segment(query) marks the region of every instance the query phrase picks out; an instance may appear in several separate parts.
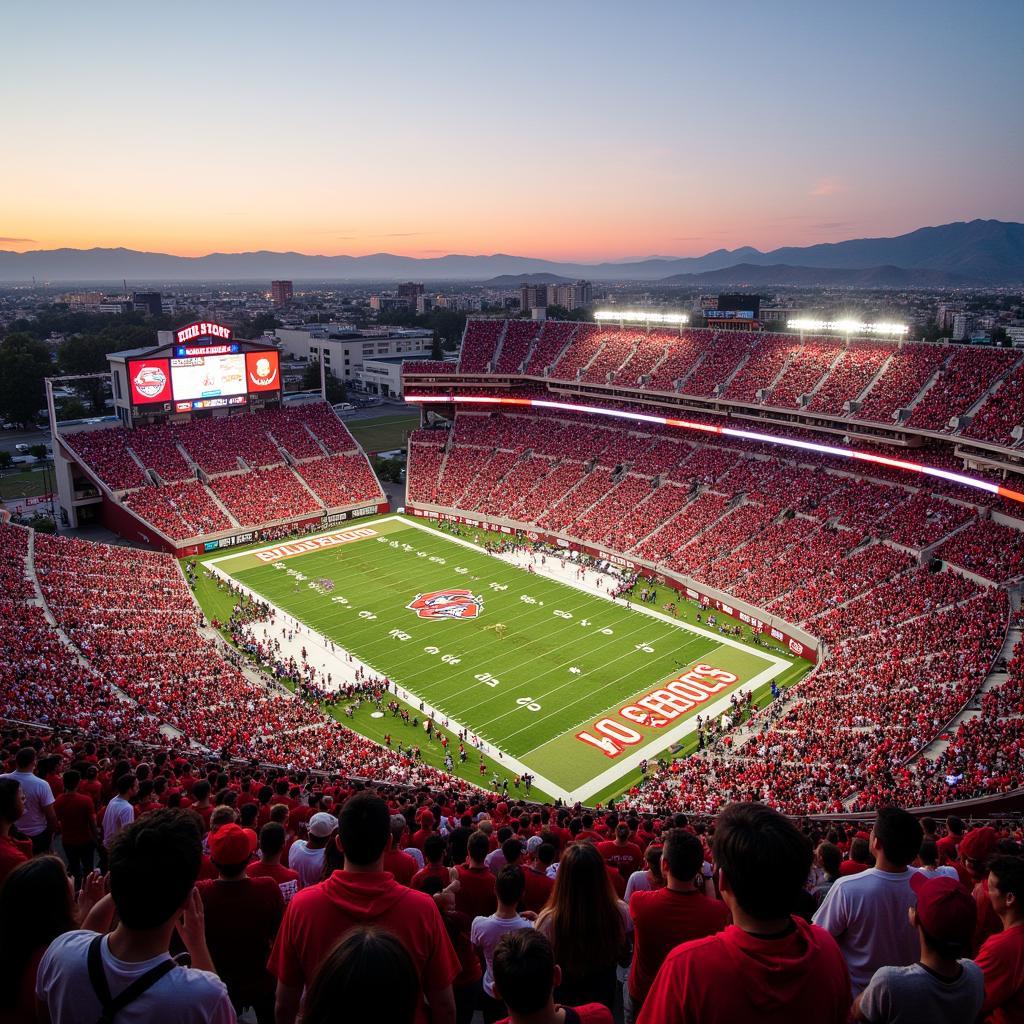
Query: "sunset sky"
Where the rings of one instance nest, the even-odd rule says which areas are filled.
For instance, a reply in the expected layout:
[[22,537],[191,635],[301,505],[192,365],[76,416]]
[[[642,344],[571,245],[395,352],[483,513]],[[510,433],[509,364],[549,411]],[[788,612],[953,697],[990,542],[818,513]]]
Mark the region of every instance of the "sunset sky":
[[701,253],[750,243],[762,249],[901,232],[973,217],[1024,220],[1024,4],[1018,0],[858,2],[546,2],[276,3],[178,0],[175,4],[101,3],[17,4],[5,9],[0,67],[0,249],[118,246],[183,254],[266,249],[332,254],[386,251],[416,256],[492,252],[587,260]]

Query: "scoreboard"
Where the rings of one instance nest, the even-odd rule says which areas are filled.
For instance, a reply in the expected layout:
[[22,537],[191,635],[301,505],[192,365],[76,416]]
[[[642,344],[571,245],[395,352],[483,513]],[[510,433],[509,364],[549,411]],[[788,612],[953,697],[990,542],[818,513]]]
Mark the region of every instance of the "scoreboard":
[[230,329],[221,325],[201,322],[178,330],[170,356],[127,360],[127,369],[132,403],[137,407],[173,402],[175,412],[181,412],[247,404],[252,394],[281,391],[279,357],[277,351],[244,351],[238,342],[232,341]]

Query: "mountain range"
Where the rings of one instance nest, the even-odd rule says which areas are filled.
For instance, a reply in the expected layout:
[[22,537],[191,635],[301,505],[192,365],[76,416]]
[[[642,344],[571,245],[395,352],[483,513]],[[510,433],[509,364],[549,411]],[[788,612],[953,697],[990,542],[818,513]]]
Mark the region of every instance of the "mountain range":
[[361,256],[323,256],[289,252],[214,253],[196,258],[118,248],[34,250],[22,253],[0,250],[0,282],[79,282],[112,283],[127,279],[134,285],[151,282],[264,281],[279,278],[301,281],[389,282],[402,280],[487,282],[510,288],[524,280],[638,281],[682,286],[702,284],[899,287],[1015,285],[1024,282],[1024,223],[976,220],[923,228],[895,237],[857,239],[763,252],[750,246],[716,250],[699,257],[664,257],[585,264],[509,255],[453,255],[423,259],[384,253]]

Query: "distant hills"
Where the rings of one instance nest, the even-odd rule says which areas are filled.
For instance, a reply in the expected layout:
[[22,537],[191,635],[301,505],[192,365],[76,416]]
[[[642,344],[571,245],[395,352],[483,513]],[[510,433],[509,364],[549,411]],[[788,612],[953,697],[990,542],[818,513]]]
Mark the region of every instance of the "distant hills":
[[21,253],[0,250],[0,282],[45,282],[114,283],[125,279],[136,285],[148,282],[266,281],[277,278],[306,281],[392,282],[401,280],[486,282],[497,287],[513,287],[521,282],[550,283],[584,277],[593,281],[638,281],[667,284],[840,285],[871,287],[906,287],[944,285],[1013,285],[1024,282],[1024,223],[976,220],[920,229],[897,237],[851,240],[763,252],[748,246],[687,258],[653,257],[641,260],[579,264],[508,255],[453,255],[424,259],[381,253],[365,256],[320,256],[289,252],[215,253],[196,258],[115,248],[37,250]]

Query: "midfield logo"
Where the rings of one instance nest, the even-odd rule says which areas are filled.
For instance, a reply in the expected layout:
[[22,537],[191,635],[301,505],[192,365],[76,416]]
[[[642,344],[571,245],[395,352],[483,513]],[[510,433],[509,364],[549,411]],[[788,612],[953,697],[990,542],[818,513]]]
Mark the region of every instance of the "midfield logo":
[[473,619],[481,614],[483,607],[483,597],[473,595],[469,589],[448,589],[419,595],[406,607],[417,613],[418,617],[426,619]]

